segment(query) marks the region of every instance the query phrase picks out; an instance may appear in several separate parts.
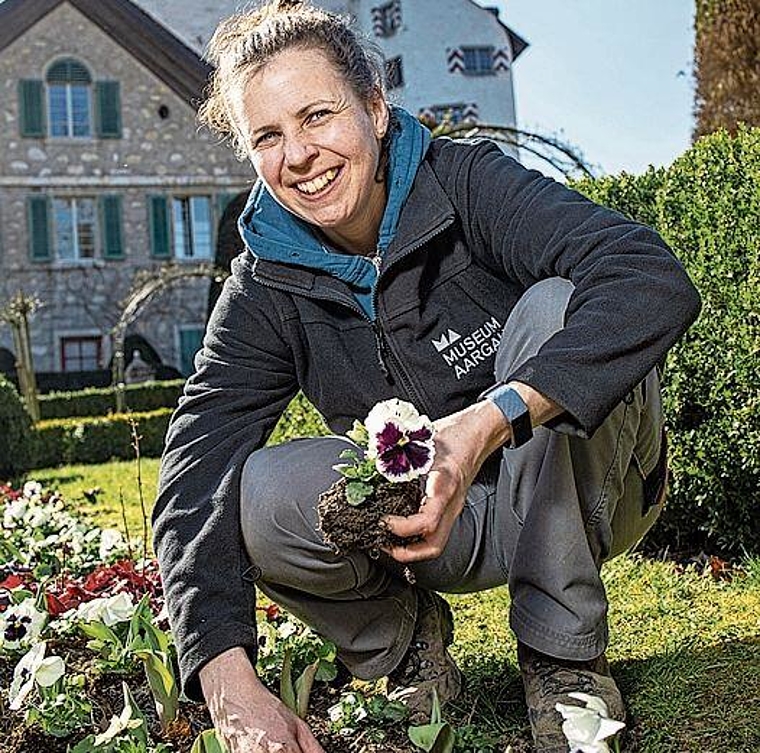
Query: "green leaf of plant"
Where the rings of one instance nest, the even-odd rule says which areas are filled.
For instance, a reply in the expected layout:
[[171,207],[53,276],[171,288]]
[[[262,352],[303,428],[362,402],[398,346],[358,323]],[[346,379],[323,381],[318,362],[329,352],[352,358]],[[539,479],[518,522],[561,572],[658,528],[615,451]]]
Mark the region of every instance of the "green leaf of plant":
[[417,747],[429,753],[452,753],[455,741],[455,734],[453,728],[446,722],[409,727],[408,734],[410,741]]
[[364,447],[368,445],[369,436],[366,428],[364,424],[358,420],[354,420],[351,430],[346,433],[346,436],[358,445]]
[[284,704],[295,713],[297,713],[297,705],[295,691],[293,686],[292,671],[292,648],[287,648],[284,653],[283,658],[282,672],[280,679],[280,697]]
[[297,679],[295,685],[295,690],[297,705],[297,713],[300,718],[305,718],[308,710],[309,698],[319,664],[319,660],[308,665]]
[[178,712],[178,688],[172,667],[166,654],[145,650],[134,651],[136,657],[144,663],[147,680],[152,693],[162,729],[166,729],[169,723],[176,719]]
[[223,742],[217,737],[215,729],[209,729],[199,734],[196,738],[191,749],[190,753],[227,753],[227,749]]
[[369,484],[359,481],[351,481],[346,486],[346,499],[349,504],[353,506],[359,506],[369,497],[373,490],[373,487]]

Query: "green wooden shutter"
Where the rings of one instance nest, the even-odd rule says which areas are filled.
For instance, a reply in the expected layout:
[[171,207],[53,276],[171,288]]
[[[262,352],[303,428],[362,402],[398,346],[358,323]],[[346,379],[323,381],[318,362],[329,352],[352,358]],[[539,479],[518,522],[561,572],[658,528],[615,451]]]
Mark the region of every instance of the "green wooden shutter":
[[46,261],[51,259],[52,253],[52,248],[50,224],[50,208],[49,199],[45,196],[30,196],[27,201],[28,238],[29,242],[29,256],[32,261]]
[[96,133],[99,138],[121,138],[121,120],[120,85],[118,81],[98,81],[95,88],[96,100],[95,114],[96,118]]
[[171,254],[169,219],[169,206],[167,197],[163,196],[150,196],[148,200],[149,202],[149,221],[151,244],[151,253],[154,258],[169,258]]
[[31,138],[40,138],[45,136],[46,124],[44,101],[44,89],[42,80],[21,80],[18,87],[19,109],[19,124],[21,136]]
[[122,259],[124,255],[122,232],[122,208],[121,195],[105,195],[100,197],[100,212],[102,245],[103,257],[107,259]]

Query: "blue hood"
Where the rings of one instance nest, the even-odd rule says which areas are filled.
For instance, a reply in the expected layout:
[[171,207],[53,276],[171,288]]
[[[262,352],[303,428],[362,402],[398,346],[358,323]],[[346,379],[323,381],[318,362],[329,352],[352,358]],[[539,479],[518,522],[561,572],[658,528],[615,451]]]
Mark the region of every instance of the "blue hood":
[[[336,252],[325,245],[313,231],[312,226],[283,207],[274,199],[259,179],[252,188],[246,207],[238,221],[239,232],[247,247],[254,256],[265,260],[326,271],[350,285],[361,308],[370,319],[375,319],[372,293],[377,277],[376,268],[370,259],[362,256]],[[391,107],[400,126],[391,136],[386,207],[379,232],[378,251],[382,256],[394,238],[399,218],[420,164],[426,153],[430,140],[430,132],[410,114],[401,108]]]

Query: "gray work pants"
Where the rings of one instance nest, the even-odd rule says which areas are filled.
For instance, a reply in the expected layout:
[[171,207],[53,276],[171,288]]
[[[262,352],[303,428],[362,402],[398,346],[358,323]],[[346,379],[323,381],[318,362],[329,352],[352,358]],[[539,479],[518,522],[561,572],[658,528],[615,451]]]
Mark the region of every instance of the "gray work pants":
[[[607,600],[599,572],[602,562],[634,545],[657,518],[662,504],[662,418],[658,378],[654,370],[610,415],[590,440],[573,435],[571,427],[537,428],[533,439],[521,448],[504,451],[501,463],[487,464],[470,489],[445,551],[437,559],[413,565],[415,587],[404,580],[401,566],[384,556],[374,560],[361,551],[338,557],[319,537],[315,507],[318,495],[339,477],[332,468],[347,441],[337,437],[298,440],[252,453],[244,468],[241,481],[241,520],[243,536],[259,589],[339,646],[339,656],[355,676],[368,679],[384,676],[398,664],[410,643],[416,616],[418,587],[445,592],[472,592],[508,583],[511,595],[510,625],[520,641],[560,659],[585,660],[599,655],[607,647]],[[562,326],[572,284],[557,278],[540,282],[527,291],[507,320],[496,360],[496,379],[502,379],[538,350]]]

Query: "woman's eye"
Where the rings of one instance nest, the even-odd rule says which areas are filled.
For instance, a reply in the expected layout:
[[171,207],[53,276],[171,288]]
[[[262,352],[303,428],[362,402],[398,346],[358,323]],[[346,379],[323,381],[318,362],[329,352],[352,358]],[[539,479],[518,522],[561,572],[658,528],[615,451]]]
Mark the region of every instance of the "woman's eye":
[[264,146],[272,141],[276,138],[277,134],[274,132],[265,132],[254,141],[254,147]]
[[330,110],[323,109],[314,112],[309,115],[308,120],[312,122],[318,121],[323,119],[330,114]]

